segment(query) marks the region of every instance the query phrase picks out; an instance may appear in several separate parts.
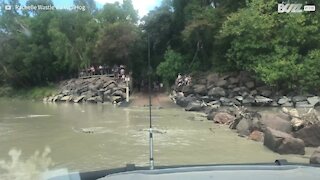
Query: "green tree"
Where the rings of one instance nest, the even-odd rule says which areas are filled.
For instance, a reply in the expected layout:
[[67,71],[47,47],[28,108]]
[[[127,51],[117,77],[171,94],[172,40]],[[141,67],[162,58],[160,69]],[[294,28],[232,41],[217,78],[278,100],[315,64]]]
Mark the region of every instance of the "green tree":
[[164,56],[164,61],[160,63],[157,69],[156,73],[163,79],[166,84],[170,84],[173,83],[178,73],[184,73],[185,71],[185,66],[184,59],[182,55],[169,48],[168,48]]
[[130,64],[130,59],[133,47],[138,38],[138,28],[134,25],[123,22],[117,22],[106,26],[103,33],[99,38],[98,43],[97,41],[96,55],[98,62],[102,63],[106,63],[111,65],[114,64]]
[[304,65],[304,58],[309,52],[319,48],[319,38],[317,35],[319,32],[318,19],[312,19],[310,14],[303,13],[279,14],[275,11],[277,3],[275,0],[266,2],[262,0],[258,0],[249,2],[246,8],[241,9],[237,12],[230,15],[223,25],[221,32],[221,39],[230,39],[230,47],[226,55],[229,63],[233,64],[238,70],[246,70],[255,73],[259,79],[261,79],[266,83],[276,87],[293,89],[300,88],[304,85],[296,82],[302,77],[300,72]]

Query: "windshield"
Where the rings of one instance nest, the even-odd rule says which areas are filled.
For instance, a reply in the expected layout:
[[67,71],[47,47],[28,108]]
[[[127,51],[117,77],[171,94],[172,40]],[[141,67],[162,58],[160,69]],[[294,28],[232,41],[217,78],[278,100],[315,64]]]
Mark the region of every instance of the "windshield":
[[43,172],[59,169],[83,172],[123,167],[127,164],[142,166],[219,164],[273,163],[276,159],[284,159],[293,163],[320,163],[320,127],[319,123],[320,87],[320,19],[319,2],[315,0],[292,0],[288,1],[264,0],[68,0],[1,0],[0,6],[0,179],[40,179]]

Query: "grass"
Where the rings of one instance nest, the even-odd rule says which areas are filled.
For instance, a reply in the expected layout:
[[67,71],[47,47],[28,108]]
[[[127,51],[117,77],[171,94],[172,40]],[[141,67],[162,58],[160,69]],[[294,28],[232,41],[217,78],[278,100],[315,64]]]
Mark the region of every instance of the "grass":
[[16,89],[9,86],[4,86],[0,87],[0,97],[6,97],[11,98],[24,99],[41,100],[45,97],[57,93],[57,89],[54,85],[50,85],[48,86],[36,87],[28,88]]

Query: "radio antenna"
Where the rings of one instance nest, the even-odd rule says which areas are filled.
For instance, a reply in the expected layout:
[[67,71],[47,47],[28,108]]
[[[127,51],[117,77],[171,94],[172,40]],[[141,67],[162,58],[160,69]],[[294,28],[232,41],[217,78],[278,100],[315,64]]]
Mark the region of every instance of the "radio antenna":
[[154,168],[153,148],[153,136],[152,123],[151,106],[152,106],[151,101],[151,76],[152,70],[150,62],[150,37],[148,33],[148,85],[149,103],[149,136],[149,147],[150,159],[149,157],[150,163],[150,170],[153,170]]

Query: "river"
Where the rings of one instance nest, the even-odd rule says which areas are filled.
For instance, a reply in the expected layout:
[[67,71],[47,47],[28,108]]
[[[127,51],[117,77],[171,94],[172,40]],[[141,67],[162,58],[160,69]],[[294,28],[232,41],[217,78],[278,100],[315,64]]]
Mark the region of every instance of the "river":
[[[0,160],[9,160],[8,152],[13,148],[21,150],[21,159],[28,159],[36,150],[43,151],[46,146],[51,149],[50,157],[55,164],[50,169],[65,168],[72,170],[82,171],[121,167],[129,163],[133,163],[137,165],[148,165],[148,109],[144,107],[133,107],[127,108],[115,107],[109,104],[59,104],[14,100],[0,100]],[[208,164],[233,163],[272,162],[276,159],[286,159],[291,162],[308,162],[313,149],[306,147],[306,155],[281,155],[272,152],[259,143],[239,137],[225,126],[214,124],[202,117],[198,113],[186,112],[180,108],[174,106],[170,108],[153,109],[153,121],[156,131],[154,135],[155,165]]]

